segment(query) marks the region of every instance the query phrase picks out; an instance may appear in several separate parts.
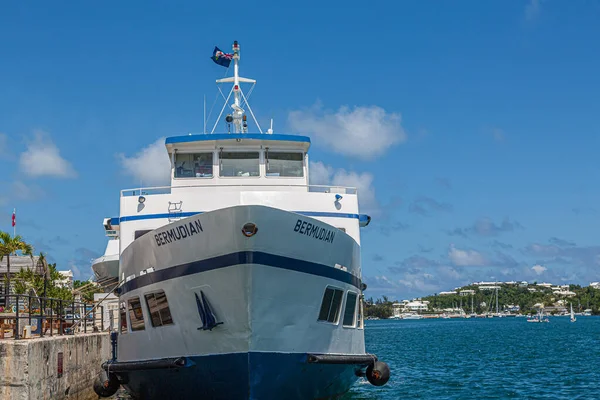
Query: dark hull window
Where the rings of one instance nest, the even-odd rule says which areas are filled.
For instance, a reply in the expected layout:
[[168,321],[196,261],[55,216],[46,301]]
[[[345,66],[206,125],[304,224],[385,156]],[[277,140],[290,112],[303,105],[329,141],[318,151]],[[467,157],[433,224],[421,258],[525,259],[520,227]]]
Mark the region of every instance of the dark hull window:
[[325,321],[333,323],[337,323],[340,312],[341,305],[343,294],[343,290],[331,288],[327,287],[325,291],[322,302],[319,314],[318,321]]
[[357,294],[350,292],[347,293],[346,303],[344,311],[343,322],[343,326],[354,326],[355,312],[356,308],[356,304]]
[[156,327],[173,324],[173,320],[170,311],[167,299],[164,291],[154,293],[146,294],[145,297],[148,308],[151,318],[152,326]]
[[128,330],[126,314],[126,308],[125,303],[121,303],[119,312],[120,316],[120,333],[122,334],[126,334]]
[[129,299],[128,304],[129,317],[131,325],[131,331],[137,331],[144,330],[145,328],[143,315],[140,301],[138,297],[133,298]]
[[137,230],[139,231],[135,231],[134,238],[134,240],[137,239],[142,236],[151,231],[153,230]]

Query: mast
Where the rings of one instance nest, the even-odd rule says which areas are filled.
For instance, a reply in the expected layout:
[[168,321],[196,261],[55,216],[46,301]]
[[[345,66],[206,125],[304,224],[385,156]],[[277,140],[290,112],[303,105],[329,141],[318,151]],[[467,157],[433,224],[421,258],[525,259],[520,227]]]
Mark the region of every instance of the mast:
[[498,287],[496,284],[496,313],[498,316]]
[[234,103],[232,107],[234,111],[233,114],[233,119],[236,133],[241,132],[241,121],[244,111],[241,107],[240,100],[239,72],[240,49],[238,42],[234,41],[232,48],[233,52],[234,70],[234,84],[233,88],[234,96]]
[[[233,133],[248,133],[247,117],[243,106],[247,107],[260,133],[263,133],[249,104],[248,100],[241,88],[240,83],[247,83],[256,84],[256,80],[242,77],[239,74],[240,47],[237,41],[234,41],[232,48],[233,54],[232,58],[234,63],[234,76],[216,80],[216,84],[225,83],[232,83],[233,85],[227,97],[223,96],[225,103],[212,129],[211,134],[215,131],[216,127],[231,96],[233,93],[233,102],[230,106],[232,110],[231,114],[226,115],[225,120],[228,125],[228,132],[231,133],[231,123],[233,126]],[[253,90],[250,89],[249,94]]]

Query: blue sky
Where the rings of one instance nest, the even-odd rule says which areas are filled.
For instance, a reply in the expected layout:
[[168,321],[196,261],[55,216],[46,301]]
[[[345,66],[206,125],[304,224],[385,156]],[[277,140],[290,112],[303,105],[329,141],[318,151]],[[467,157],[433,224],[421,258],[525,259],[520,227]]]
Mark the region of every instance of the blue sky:
[[282,2],[241,4],[238,14],[221,3],[187,2],[104,2],[100,5],[77,2],[35,2],[0,5],[0,163],[3,167],[0,229],[11,231],[10,215],[17,206],[18,232],[58,263],[59,270],[73,268],[80,279],[91,276],[90,260],[104,252],[105,241],[101,218],[118,215],[118,190],[163,179],[155,160],[162,157],[161,137],[202,131],[204,94],[210,108],[217,92],[213,81],[226,71],[209,59],[215,45],[228,52],[234,39],[241,43],[243,75],[259,80],[251,104],[263,127],[274,117],[276,132],[311,134],[313,179],[359,186],[362,206],[375,217],[363,234],[363,273],[368,286],[367,295],[388,295],[399,300],[450,289],[474,280],[530,280],[587,284],[600,278],[598,157],[600,90],[600,3],[589,1],[462,1],[450,2],[303,2],[291,7]]

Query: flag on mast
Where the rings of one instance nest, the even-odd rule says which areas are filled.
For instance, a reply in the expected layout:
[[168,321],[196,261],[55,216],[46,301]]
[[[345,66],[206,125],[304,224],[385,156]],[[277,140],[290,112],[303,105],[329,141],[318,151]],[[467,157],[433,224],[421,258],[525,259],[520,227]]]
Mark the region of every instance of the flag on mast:
[[213,53],[213,56],[210,58],[217,64],[223,66],[227,68],[230,66],[231,61],[233,58],[233,54],[226,53],[222,52],[219,48],[215,46]]
[[16,207],[13,211],[12,218],[12,227],[15,227],[16,225]]

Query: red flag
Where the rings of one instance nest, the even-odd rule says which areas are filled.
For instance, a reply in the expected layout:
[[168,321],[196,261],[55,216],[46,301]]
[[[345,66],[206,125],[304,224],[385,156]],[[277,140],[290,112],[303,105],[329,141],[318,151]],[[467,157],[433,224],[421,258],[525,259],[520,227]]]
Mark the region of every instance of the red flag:
[[15,227],[16,223],[16,210],[14,210],[12,216],[12,227]]

